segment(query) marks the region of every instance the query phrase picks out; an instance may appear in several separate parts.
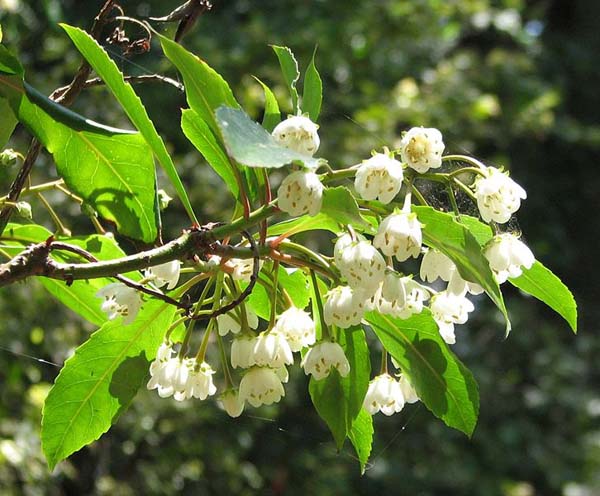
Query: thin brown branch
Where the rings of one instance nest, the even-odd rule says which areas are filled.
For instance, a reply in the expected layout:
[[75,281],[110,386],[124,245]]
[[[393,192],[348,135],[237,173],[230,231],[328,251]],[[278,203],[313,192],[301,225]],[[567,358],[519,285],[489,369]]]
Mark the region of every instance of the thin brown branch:
[[[128,76],[124,76],[124,80],[132,84],[142,84],[152,82],[162,82],[173,86],[183,93],[185,87],[179,82],[170,78],[157,74],[152,74],[150,75]],[[101,79],[97,77],[86,80],[83,86],[83,89],[104,85],[106,83]],[[55,90],[58,92],[64,91],[68,88],[66,86]]]

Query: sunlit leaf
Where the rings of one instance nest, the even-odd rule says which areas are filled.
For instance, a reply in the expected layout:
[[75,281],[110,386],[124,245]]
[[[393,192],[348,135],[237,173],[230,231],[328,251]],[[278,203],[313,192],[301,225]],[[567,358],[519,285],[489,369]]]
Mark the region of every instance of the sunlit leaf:
[[321,110],[323,87],[321,78],[315,64],[316,48],[310,63],[310,64],[305,73],[303,86],[302,111],[308,113],[309,117],[313,122],[317,121]]
[[352,444],[356,452],[361,468],[361,474],[364,474],[367,463],[371,453],[374,433],[373,420],[371,415],[363,408],[353,423],[352,428],[349,433],[348,437]]
[[293,111],[293,115],[297,113],[298,107],[298,94],[296,85],[300,75],[297,62],[291,50],[286,47],[272,45],[272,47],[275,53],[278,58],[283,75],[291,95]]
[[255,77],[256,81],[262,86],[265,98],[265,107],[262,125],[268,132],[271,132],[280,121],[281,119],[279,107],[277,100],[271,89],[259,79]]

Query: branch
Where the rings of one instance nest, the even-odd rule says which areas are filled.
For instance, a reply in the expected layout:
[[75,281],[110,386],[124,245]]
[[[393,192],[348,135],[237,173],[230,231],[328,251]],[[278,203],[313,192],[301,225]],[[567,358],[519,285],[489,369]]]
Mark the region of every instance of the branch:
[[[132,84],[141,84],[151,82],[162,82],[173,86],[182,92],[185,90],[183,84],[168,77],[157,74],[149,74],[151,75],[128,76],[124,76],[124,80]],[[101,79],[97,77],[85,81],[81,89],[86,89],[92,87],[104,85],[106,83]],[[59,93],[66,90],[69,87],[67,86],[55,90],[55,93]]]

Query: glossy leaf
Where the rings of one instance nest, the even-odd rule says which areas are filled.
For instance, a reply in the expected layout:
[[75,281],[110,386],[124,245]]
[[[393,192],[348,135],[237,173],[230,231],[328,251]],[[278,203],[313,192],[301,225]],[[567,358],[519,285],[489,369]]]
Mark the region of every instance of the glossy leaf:
[[134,125],[138,130],[151,148],[169,179],[173,185],[178,196],[192,221],[198,223],[185,189],[163,141],[159,135],[150,119],[144,106],[130,84],[124,81],[122,73],[105,51],[89,34],[82,30],[65,24],[60,24],[89,64],[105,83],[118,101]]
[[511,327],[502,294],[487,261],[482,252],[480,244],[467,227],[457,222],[451,214],[441,212],[429,207],[417,206],[412,208],[417,214],[419,220],[423,225],[423,237],[425,244],[439,250],[451,259],[456,265],[460,274],[465,280],[476,283],[482,286],[490,298],[501,311],[506,321],[506,333],[510,332]]
[[298,109],[298,93],[296,85],[300,75],[297,62],[291,50],[286,47],[271,45],[279,61],[284,78],[290,92],[291,98],[292,100],[293,114],[296,114]]
[[181,124],[184,134],[203,156],[216,173],[222,178],[233,195],[236,199],[239,195],[239,187],[229,159],[207,124],[194,110],[188,109],[182,111],[182,120]]
[[276,125],[281,121],[281,117],[278,103],[276,98],[271,89],[259,79],[255,77],[256,81],[262,86],[265,98],[265,107],[262,125],[268,132],[272,132]]
[[319,416],[325,421],[332,433],[338,449],[342,448],[343,444],[362,408],[362,404],[368,388],[370,369],[369,353],[363,329],[353,328],[345,330],[340,330],[339,344],[342,346],[350,364],[350,374],[343,379],[334,369],[327,378],[318,381],[311,377],[309,385],[310,396]]
[[251,167],[278,168],[293,162],[301,162],[308,167],[317,167],[317,159],[281,146],[275,140],[264,128],[254,121],[242,110],[221,106],[216,110],[216,116],[228,153],[240,164]]
[[509,279],[510,283],[525,292],[533,296],[546,304],[564,318],[575,334],[577,331],[577,304],[570,290],[563,284],[561,280],[540,262],[536,261],[530,269],[524,269],[522,275],[517,278],[513,278]]
[[42,423],[42,447],[51,470],[60,461],[97,439],[111,427],[126,409],[146,379],[150,362],[153,358],[174,315],[174,307],[155,300],[145,303],[134,323],[123,327],[120,319],[106,323],[75,351],[74,355],[66,361],[45,402]]
[[476,424],[479,411],[479,397],[477,385],[472,374],[451,351],[440,335],[437,325],[427,309],[422,313],[405,320],[373,312],[366,314],[367,321],[385,348],[401,366],[403,372],[407,374],[421,400],[432,413],[441,419],[449,426],[459,430],[471,437]]
[[[115,281],[108,278],[99,278],[88,280],[76,280],[68,284],[64,281],[41,277],[38,279],[46,290],[50,293],[59,301],[76,313],[93,324],[100,326],[107,321],[106,315],[100,308],[101,300],[95,295],[101,288]],[[43,242],[53,234],[42,226],[31,224],[27,225],[9,224],[0,238],[0,246],[3,252],[11,256],[15,256],[27,246],[36,243]],[[126,256],[113,238],[100,235],[92,235],[85,237],[59,238],[63,242],[83,248],[100,260],[110,260]],[[55,250],[51,257],[63,263],[83,262],[82,258],[74,254]],[[136,280],[142,278],[138,272],[124,274],[130,278]]]
[[215,111],[219,106],[224,105],[233,108],[240,108],[227,82],[213,69],[205,62],[184,48],[179,44],[163,36],[158,35],[164,52],[167,57],[177,68],[183,77],[189,106],[207,123],[215,135],[219,136],[219,130],[215,117]]
[[310,63],[310,64],[305,73],[303,86],[302,111],[303,113],[307,113],[312,121],[317,122],[321,110],[323,87],[321,78],[315,64],[316,48]]
[[356,452],[361,468],[361,474],[364,474],[367,463],[371,453],[374,433],[373,420],[371,415],[363,408],[353,423],[352,428],[349,433],[348,437],[352,444]]

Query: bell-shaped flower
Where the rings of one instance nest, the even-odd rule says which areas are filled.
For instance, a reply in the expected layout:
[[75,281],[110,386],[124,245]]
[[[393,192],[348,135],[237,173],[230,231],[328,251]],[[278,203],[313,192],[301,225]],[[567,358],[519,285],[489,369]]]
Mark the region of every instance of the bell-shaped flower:
[[[240,304],[237,307],[224,314],[218,315],[217,318],[217,326],[219,335],[224,336],[230,332],[233,334],[238,334],[242,327],[241,323],[242,319],[242,309]],[[248,305],[244,305],[244,309],[249,329],[257,329],[259,321],[257,316]],[[228,300],[223,300],[222,303],[226,304]]]
[[363,403],[363,407],[372,415],[381,411],[384,415],[389,416],[402,410],[404,406],[405,402],[401,387],[399,382],[387,373],[384,373],[371,380],[365,397]]
[[433,282],[439,278],[445,281],[449,281],[455,266],[451,259],[443,253],[433,248],[425,249],[425,252],[421,261],[420,272],[420,279],[427,282]]
[[313,216],[317,215],[321,209],[323,193],[324,188],[318,176],[313,172],[302,170],[298,170],[288,175],[282,182],[278,190],[278,208],[292,216],[298,216],[306,214]]
[[410,200],[407,196],[403,210],[392,214],[387,217],[382,221],[374,238],[373,245],[382,251],[386,256],[395,256],[398,261],[404,261],[411,257],[418,257],[421,251],[422,239],[421,225],[417,218],[416,214],[410,211]]
[[292,352],[296,352],[315,343],[316,337],[316,330],[314,321],[308,313],[294,306],[292,306],[281,314],[277,319],[273,331],[285,336]]
[[267,366],[276,369],[293,364],[293,356],[289,345],[284,335],[274,331],[266,331],[259,334],[254,342],[253,355],[253,361],[255,365],[262,366]]
[[424,302],[430,298],[429,289],[413,280],[412,276],[406,276],[400,277],[396,272],[388,272],[381,289],[381,298],[378,303],[378,310],[382,313],[389,314],[402,319],[407,319],[413,315],[421,313],[424,307]]
[[374,200],[378,199],[381,203],[388,204],[393,200],[400,190],[403,178],[403,173],[402,164],[387,153],[376,153],[370,158],[362,162],[357,170],[355,178],[355,188],[360,197],[366,200]]
[[406,375],[407,374],[401,374],[398,379],[398,382],[400,385],[405,402],[411,404],[420,400],[414,388]]
[[319,147],[320,143],[320,139],[318,133],[319,126],[313,122],[306,116],[290,116],[275,127],[272,134],[276,141],[283,146],[298,152],[313,156]]
[[233,368],[241,367],[242,368],[249,368],[255,364],[254,357],[254,347],[256,343],[256,337],[248,334],[241,334],[232,341],[231,348],[231,364]]
[[522,267],[530,269],[535,261],[534,255],[528,247],[514,235],[509,233],[504,233],[494,237],[488,242],[484,248],[483,253],[488,260],[491,268],[494,272],[499,283],[503,283],[509,278],[519,277],[522,273]]
[[174,260],[169,262],[148,268],[145,272],[146,279],[153,282],[156,287],[160,288],[167,285],[167,291],[175,288],[179,280],[180,274],[180,260]]
[[446,343],[450,344],[454,344],[456,340],[454,329],[454,324],[464,324],[468,319],[468,314],[474,310],[474,304],[463,295],[459,295],[446,291],[442,291],[431,298],[430,308],[433,317],[438,325],[440,334]]
[[[254,258],[248,259],[232,259],[227,262],[228,267],[231,269],[231,275],[234,280],[244,282],[250,282],[254,269]],[[259,261],[259,271],[262,266],[263,261]]]
[[142,305],[142,301],[138,292],[134,289],[129,287],[122,283],[111,283],[99,290],[96,294],[97,297],[105,299],[101,305],[101,310],[107,314],[109,320],[113,320],[119,315],[123,316],[123,324],[128,325],[134,321]]
[[325,322],[330,325],[334,324],[342,328],[347,328],[354,325],[359,325],[365,312],[365,302],[368,297],[359,291],[355,291],[348,286],[338,286],[329,291],[325,296],[325,300],[323,312]]
[[239,391],[234,389],[228,389],[219,396],[219,402],[222,407],[230,417],[235,418],[239,417],[243,411],[245,403],[239,396]]
[[174,399],[181,401],[193,397],[202,400],[216,393],[216,388],[213,382],[212,376],[215,372],[209,364],[205,362],[198,363],[194,357],[183,361],[183,366],[188,369],[187,379],[183,388],[174,393]]
[[336,369],[341,377],[346,377],[350,371],[350,365],[341,346],[337,343],[323,341],[310,348],[302,360],[301,365],[304,368],[306,376],[310,374],[317,380],[325,379],[330,373],[332,369]]
[[383,257],[376,248],[372,246],[370,242],[361,237],[353,241],[350,234],[345,234],[337,240],[334,250],[334,259],[337,267],[352,289],[361,289],[364,294],[373,294],[383,279],[385,272],[386,263]]
[[424,173],[431,169],[440,168],[442,161],[442,156],[445,146],[443,142],[441,132],[437,129],[433,128],[413,127],[407,132],[403,136],[400,143],[400,152],[402,161],[419,173]]
[[525,190],[508,176],[508,172],[503,172],[493,167],[487,167],[485,176],[480,176],[475,180],[474,187],[479,211],[483,220],[487,222],[494,221],[500,223],[506,223],[510,218],[520,207],[521,200],[527,197]]
[[281,380],[276,370],[266,367],[259,367],[255,366],[248,370],[241,380],[239,388],[239,397],[240,401],[245,401],[254,407],[258,407],[262,405],[269,405],[273,403],[279,402],[281,398],[285,396],[285,391]]

